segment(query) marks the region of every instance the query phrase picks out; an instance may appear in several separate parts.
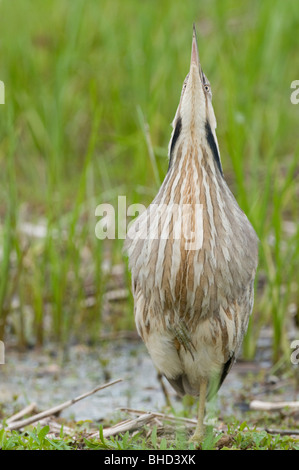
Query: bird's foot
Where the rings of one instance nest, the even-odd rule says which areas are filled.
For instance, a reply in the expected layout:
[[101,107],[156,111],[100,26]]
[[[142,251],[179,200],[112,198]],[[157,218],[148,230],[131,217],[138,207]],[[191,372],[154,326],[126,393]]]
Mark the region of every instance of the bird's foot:
[[190,443],[192,443],[201,444],[204,438],[204,433],[205,432],[196,430],[194,434],[190,437],[189,442]]

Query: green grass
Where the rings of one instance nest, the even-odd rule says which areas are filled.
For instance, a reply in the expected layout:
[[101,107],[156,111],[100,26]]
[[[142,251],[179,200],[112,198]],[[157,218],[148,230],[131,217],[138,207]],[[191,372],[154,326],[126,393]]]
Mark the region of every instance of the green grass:
[[[197,26],[201,63],[212,85],[214,105],[218,124],[218,138],[225,175],[239,203],[251,220],[260,238],[260,259],[254,311],[244,346],[244,356],[253,358],[261,326],[270,325],[273,330],[273,356],[275,360],[283,353],[290,354],[287,332],[293,324],[288,309],[292,303],[298,309],[299,232],[298,223],[298,108],[290,102],[290,83],[298,78],[299,60],[297,44],[299,13],[296,2],[223,0],[175,2],[101,1],[63,0],[43,1],[2,0],[0,4],[0,78],[5,84],[5,105],[0,105],[0,238],[1,244],[0,289],[0,338],[15,334],[21,347],[54,339],[63,345],[73,338],[94,341],[105,326],[101,316],[104,292],[112,279],[100,268],[105,258],[113,264],[122,262],[122,240],[106,243],[97,240],[94,233],[96,222],[95,207],[102,202],[117,204],[117,195],[127,195],[127,204],[139,202],[147,205],[152,199],[167,170],[167,146],[183,80],[188,70],[193,21]],[[24,222],[45,227],[45,236],[37,239],[24,234]],[[124,306],[121,324],[132,325],[131,304]],[[86,307],[84,301],[90,289],[94,297],[93,306]],[[148,125],[151,144],[145,139]]]
[[0,431],[0,449],[3,450],[71,450],[70,439],[68,438],[63,438],[63,431],[61,432],[61,436],[58,438],[51,438],[47,436],[49,432],[49,426],[40,427],[39,425],[31,430],[26,430],[25,432],[9,431],[2,429]]
[[[106,439],[103,436],[102,426],[99,431],[99,436],[91,439],[84,436],[83,432],[77,433],[74,429],[74,436],[71,437],[64,434],[62,425],[59,436],[49,435],[49,426],[28,428],[23,432],[0,430],[0,450],[105,450],[114,451],[125,450],[129,451],[142,450],[179,450],[196,451],[199,447],[193,443],[189,443],[185,436],[175,432],[175,439],[166,439],[165,437],[157,436],[157,428],[155,427],[149,432],[149,436],[145,436],[144,430],[133,435],[128,432]],[[215,435],[213,431],[209,430],[206,437],[201,445],[201,450],[299,450],[299,441],[290,436],[282,436],[278,434],[274,435],[264,430],[259,430],[247,424],[247,422],[235,422],[229,429],[225,439],[223,434]]]

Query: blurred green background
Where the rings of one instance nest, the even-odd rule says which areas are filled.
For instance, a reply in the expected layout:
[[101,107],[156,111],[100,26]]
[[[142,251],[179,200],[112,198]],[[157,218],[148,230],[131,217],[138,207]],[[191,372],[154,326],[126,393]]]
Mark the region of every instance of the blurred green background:
[[193,21],[197,26],[199,52],[202,66],[212,85],[214,107],[218,124],[217,133],[225,176],[231,189],[257,231],[261,242],[254,311],[244,345],[244,357],[253,357],[262,331],[270,335],[274,360],[285,354],[290,356],[290,338],[298,335],[299,205],[298,105],[291,104],[291,82],[299,78],[298,32],[299,24],[298,2],[271,0],[150,1],[66,0],[1,0],[0,5],[0,79],[5,85],[5,103],[0,109],[0,338],[22,348],[51,341],[66,345],[73,341],[95,342],[103,333],[134,329],[130,281],[122,251],[123,240],[101,241],[95,237],[96,216],[94,211],[99,203],[112,203],[117,209],[117,196],[126,195],[128,204],[139,202],[146,205],[151,202],[167,170],[167,148],[171,132],[170,124],[176,111],[182,84],[189,67]]

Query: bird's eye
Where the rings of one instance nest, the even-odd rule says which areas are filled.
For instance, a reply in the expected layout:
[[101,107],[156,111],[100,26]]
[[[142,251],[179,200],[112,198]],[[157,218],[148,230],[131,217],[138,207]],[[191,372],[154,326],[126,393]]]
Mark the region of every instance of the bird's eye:
[[209,93],[210,89],[209,85],[205,84],[207,85],[204,85],[204,88],[207,93],[208,91]]

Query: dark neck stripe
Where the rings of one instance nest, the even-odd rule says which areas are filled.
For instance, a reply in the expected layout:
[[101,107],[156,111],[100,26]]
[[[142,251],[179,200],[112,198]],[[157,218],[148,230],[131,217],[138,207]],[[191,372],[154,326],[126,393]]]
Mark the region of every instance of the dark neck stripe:
[[173,152],[177,141],[181,132],[182,126],[182,122],[181,117],[179,117],[176,124],[172,140],[170,150],[169,165],[168,169],[170,168],[172,161]]
[[206,121],[205,127],[206,131],[206,135],[207,141],[209,145],[213,155],[214,159],[221,174],[223,177],[223,172],[217,147],[210,125],[208,121]]

